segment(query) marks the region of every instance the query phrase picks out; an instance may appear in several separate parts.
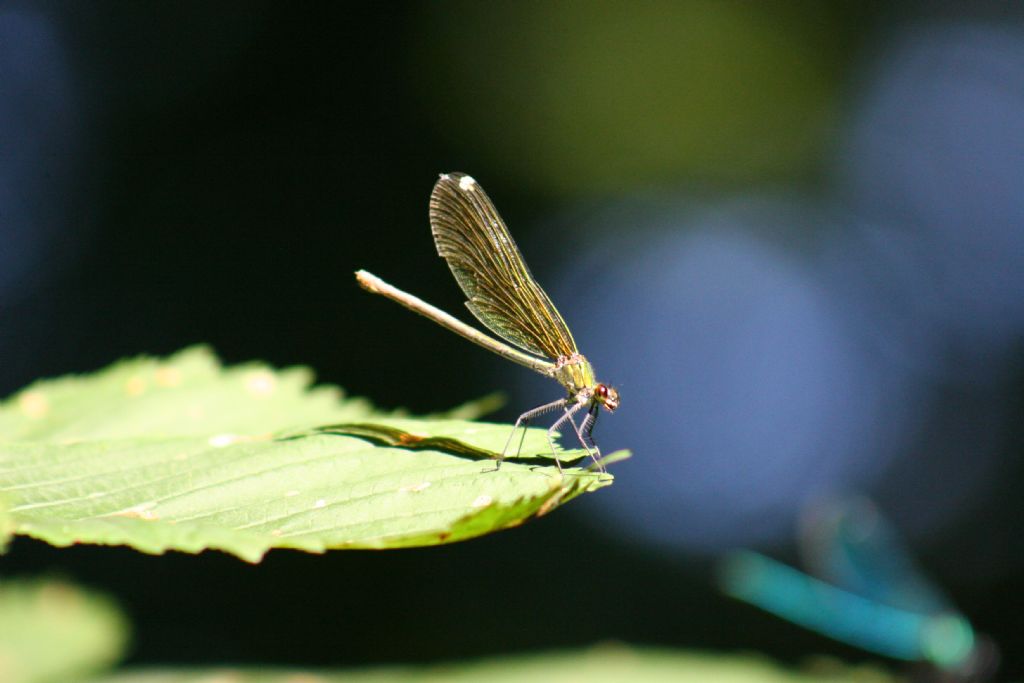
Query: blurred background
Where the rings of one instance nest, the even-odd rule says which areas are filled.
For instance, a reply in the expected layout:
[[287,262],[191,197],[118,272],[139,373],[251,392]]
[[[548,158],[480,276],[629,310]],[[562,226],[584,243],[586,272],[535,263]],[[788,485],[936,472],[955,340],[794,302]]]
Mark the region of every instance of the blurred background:
[[40,377],[93,370],[129,354],[166,354],[196,342],[210,342],[225,360],[312,365],[320,378],[385,407],[434,412],[499,389],[510,396],[499,420],[558,397],[560,388],[356,287],[351,272],[362,267],[468,320],[457,286],[433,248],[426,202],[438,172],[468,171],[486,188],[603,381],[619,386],[624,402],[594,432],[605,451],[630,447],[635,458],[614,466],[616,485],[523,528],[451,547],[395,552],[273,553],[257,567],[214,553],[152,557],[117,548],[56,549],[19,539],[0,565],[4,574],[53,572],[105,589],[123,601],[136,627],[132,662],[236,662],[342,666],[427,661],[583,645],[608,640],[720,651],[757,650],[789,663],[819,652],[854,661],[876,659],[722,596],[712,583],[713,566],[729,549],[750,547],[795,565],[800,518],[816,502],[851,493],[871,498],[901,533],[923,568],[970,620],[1002,646],[1005,677],[1024,676],[1024,615],[1011,606],[1023,588],[1024,380],[1024,9],[1009,3],[689,1],[685,2],[80,3],[7,0],[0,13],[0,395]]

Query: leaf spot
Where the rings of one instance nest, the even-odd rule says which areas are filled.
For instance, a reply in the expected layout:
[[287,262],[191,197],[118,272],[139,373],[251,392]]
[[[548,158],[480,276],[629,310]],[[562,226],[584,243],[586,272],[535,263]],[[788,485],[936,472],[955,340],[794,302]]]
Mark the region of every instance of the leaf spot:
[[431,482],[427,481],[425,481],[415,484],[407,485],[400,488],[399,491],[403,493],[414,492],[419,492],[425,490],[431,486]]
[[125,382],[124,389],[125,393],[130,396],[138,396],[144,393],[146,388],[146,381],[139,375],[133,375]]
[[273,374],[265,370],[261,370],[248,373],[245,378],[245,387],[248,393],[260,397],[266,397],[273,393],[276,384],[276,380]]
[[221,448],[232,444],[238,441],[239,437],[233,434],[221,434],[210,437],[208,444],[215,448]]
[[34,419],[39,419],[47,415],[50,410],[50,405],[48,400],[45,395],[38,391],[28,391],[21,395],[18,402],[21,410],[28,417]]
[[164,387],[175,387],[180,385],[182,381],[182,373],[178,368],[170,367],[163,367],[157,369],[155,373],[155,380],[158,385]]
[[562,487],[539,507],[536,513],[537,518],[545,515],[558,506],[565,494],[569,492],[570,487]]
[[153,521],[158,520],[159,516],[152,510],[155,506],[155,502],[146,502],[131,507],[121,511],[113,513],[113,516],[118,516]]
[[490,495],[482,494],[475,499],[471,504],[472,507],[477,508],[484,507],[491,504],[493,502],[493,498]]
[[319,499],[314,503],[314,508],[319,509],[326,507],[327,503],[325,499]]

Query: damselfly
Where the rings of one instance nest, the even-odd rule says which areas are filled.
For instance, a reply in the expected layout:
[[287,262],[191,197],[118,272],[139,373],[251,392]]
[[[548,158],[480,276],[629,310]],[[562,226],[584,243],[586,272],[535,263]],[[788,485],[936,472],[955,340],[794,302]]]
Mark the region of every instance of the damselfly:
[[[548,431],[548,441],[554,456],[554,436],[568,422],[580,442],[600,468],[600,452],[593,440],[592,432],[601,408],[611,412],[619,406],[619,394],[615,388],[597,381],[591,365],[579,351],[568,327],[548,296],[533,278],[505,224],[485,192],[472,177],[459,173],[441,174],[432,191],[429,207],[430,221],[437,251],[446,261],[467,299],[466,306],[482,324],[516,348],[487,335],[414,296],[392,286],[366,271],[358,271],[355,276],[363,288],[391,299],[481,346],[558,381],[567,390],[567,396],[525,412],[517,420],[498,461],[499,467],[517,430],[523,428],[519,446],[521,450],[526,427],[533,419],[550,412],[563,411]],[[578,423],[575,417],[582,413],[586,416]],[[562,469],[556,454],[555,463]]]

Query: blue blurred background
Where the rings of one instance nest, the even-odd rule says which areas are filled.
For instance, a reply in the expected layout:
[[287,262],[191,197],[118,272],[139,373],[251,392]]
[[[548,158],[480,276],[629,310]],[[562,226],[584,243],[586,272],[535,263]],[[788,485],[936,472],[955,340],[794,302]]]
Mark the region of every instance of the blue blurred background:
[[51,569],[108,589],[123,600],[137,625],[134,662],[232,661],[344,665],[448,658],[587,644],[606,639],[725,651],[757,649],[789,662],[820,651],[856,661],[868,657],[718,595],[708,569],[726,550],[748,546],[791,560],[801,511],[825,498],[856,493],[874,499],[960,609],[1002,646],[1006,676],[1024,676],[1024,616],[1011,606],[1024,586],[1024,503],[1024,134],[1024,8],[1004,3],[624,2],[221,3],[39,2],[12,0],[0,8],[0,395],[39,377],[90,370],[137,352],[165,354],[197,341],[211,342],[229,363],[256,358],[315,367],[321,379],[390,407],[430,413],[500,388],[511,395],[501,420],[559,396],[559,388],[357,289],[351,271],[363,267],[466,319],[461,295],[433,248],[425,207],[437,172],[465,170],[485,186],[602,379],[621,388],[623,408],[600,421],[595,434],[604,449],[631,448],[636,457],[615,467],[616,485],[522,529],[448,548],[383,553],[273,554],[256,568],[219,555],[144,557],[123,549],[54,549],[20,540],[3,562],[6,573]]

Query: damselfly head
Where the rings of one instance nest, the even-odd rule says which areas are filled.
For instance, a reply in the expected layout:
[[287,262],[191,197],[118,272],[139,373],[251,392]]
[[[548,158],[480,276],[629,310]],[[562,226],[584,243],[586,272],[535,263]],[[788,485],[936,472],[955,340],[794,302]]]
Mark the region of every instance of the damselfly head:
[[614,412],[617,408],[619,404],[619,392],[614,388],[605,384],[598,384],[594,390],[594,400],[605,408],[608,412]]

